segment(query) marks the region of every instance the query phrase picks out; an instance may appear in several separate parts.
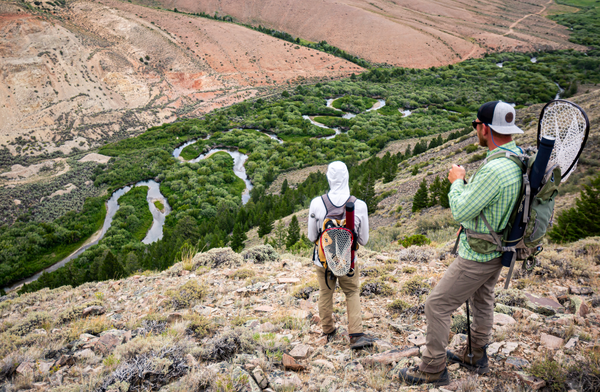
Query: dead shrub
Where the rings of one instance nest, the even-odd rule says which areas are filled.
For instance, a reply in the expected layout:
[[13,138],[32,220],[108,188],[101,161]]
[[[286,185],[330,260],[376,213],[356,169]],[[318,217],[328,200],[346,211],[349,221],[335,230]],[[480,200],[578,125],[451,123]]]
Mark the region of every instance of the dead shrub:
[[201,358],[207,361],[225,361],[232,357],[239,352],[251,352],[254,350],[255,344],[248,332],[243,329],[237,329],[220,335],[204,345],[200,353]]
[[393,294],[393,289],[386,283],[382,280],[378,279],[372,279],[366,281],[362,283],[360,291],[360,296],[371,296],[375,295],[382,296],[389,296]]
[[296,288],[292,294],[292,296],[298,299],[308,299],[311,293],[320,289],[319,284],[316,280],[312,280]]
[[189,367],[185,361],[185,356],[186,352],[184,347],[176,344],[173,344],[162,348],[158,350],[153,350],[143,354],[138,355],[122,362],[115,370],[108,375],[96,389],[99,392],[104,392],[110,390],[114,390],[114,386],[123,383],[127,383],[129,387],[128,391],[139,391],[156,390],[176,379],[180,378],[188,372]]

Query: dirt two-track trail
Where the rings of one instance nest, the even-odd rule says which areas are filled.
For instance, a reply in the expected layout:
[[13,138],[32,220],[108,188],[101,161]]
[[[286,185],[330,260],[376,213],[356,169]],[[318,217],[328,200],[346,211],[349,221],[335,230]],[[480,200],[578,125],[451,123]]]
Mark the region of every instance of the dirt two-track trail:
[[503,35],[505,35],[505,36],[510,34],[513,33],[513,29],[520,23],[531,16],[536,15],[541,15],[547,9],[548,5],[552,4],[555,0],[549,0],[547,4],[543,6],[541,10],[537,12],[532,14],[528,14],[519,19],[509,26],[509,31]]

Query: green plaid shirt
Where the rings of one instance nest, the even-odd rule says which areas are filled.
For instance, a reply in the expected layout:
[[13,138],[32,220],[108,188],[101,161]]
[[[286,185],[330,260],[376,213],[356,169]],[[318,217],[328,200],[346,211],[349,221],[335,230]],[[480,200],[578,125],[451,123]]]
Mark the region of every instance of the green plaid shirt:
[[[482,210],[490,225],[496,232],[500,232],[507,226],[512,210],[520,193],[522,182],[522,173],[518,165],[509,159],[495,159],[484,165],[466,185],[463,180],[456,180],[452,185],[448,196],[451,210],[455,220],[459,222],[466,228],[482,233],[490,233],[479,217]],[[470,249],[464,231],[461,235],[458,253],[461,258],[481,262],[485,262],[501,256],[500,251],[487,254],[478,253]],[[518,154],[522,153],[513,140],[501,146]],[[502,150],[497,148],[487,153],[487,157]]]

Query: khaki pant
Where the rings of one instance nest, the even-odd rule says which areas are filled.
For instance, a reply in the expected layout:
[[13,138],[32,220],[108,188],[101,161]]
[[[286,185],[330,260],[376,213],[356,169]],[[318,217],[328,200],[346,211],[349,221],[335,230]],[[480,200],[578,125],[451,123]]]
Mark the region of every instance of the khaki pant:
[[445,273],[440,281],[435,287],[427,299],[425,306],[425,313],[427,320],[426,348],[422,356],[420,370],[429,373],[436,373],[442,371],[446,366],[446,347],[448,343],[452,313],[470,298],[471,314],[472,320],[471,327],[472,347],[482,347],[489,343],[493,324],[493,315],[495,295],[493,291],[502,270],[501,257],[483,263],[457,257]]
[[353,277],[335,277],[327,281],[329,288],[326,283],[325,268],[316,266],[317,279],[320,287],[319,304],[319,313],[323,333],[327,334],[333,332],[335,327],[332,315],[333,311],[333,296],[337,280],[346,297],[347,312],[348,320],[348,334],[355,334],[363,332],[360,300],[360,290],[358,266],[356,264]]

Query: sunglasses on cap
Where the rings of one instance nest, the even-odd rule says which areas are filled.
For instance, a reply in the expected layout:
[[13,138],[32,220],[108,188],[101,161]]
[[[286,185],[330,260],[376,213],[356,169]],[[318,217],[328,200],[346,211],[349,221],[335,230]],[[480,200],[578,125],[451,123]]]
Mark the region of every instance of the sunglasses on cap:
[[472,123],[472,127],[475,129],[477,129],[477,126],[481,124],[486,124],[482,122],[477,120],[473,120]]

